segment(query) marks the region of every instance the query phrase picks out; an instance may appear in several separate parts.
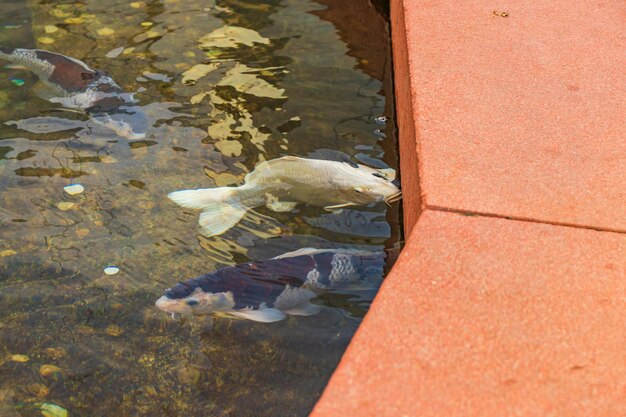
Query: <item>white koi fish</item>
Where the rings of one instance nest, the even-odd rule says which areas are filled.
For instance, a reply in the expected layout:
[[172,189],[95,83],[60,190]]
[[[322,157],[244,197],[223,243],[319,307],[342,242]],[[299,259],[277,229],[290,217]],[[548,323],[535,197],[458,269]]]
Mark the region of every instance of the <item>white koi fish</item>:
[[341,162],[287,156],[259,163],[254,170],[245,177],[245,183],[237,187],[224,187],[178,191],[168,194],[169,198],[183,207],[203,210],[198,221],[204,235],[213,236],[222,234],[238,223],[249,209],[264,205],[275,212],[284,212],[292,210],[300,203],[321,207],[331,211],[351,206],[362,205],[383,201],[390,203],[401,198],[401,192],[394,182],[396,172],[392,169],[376,169],[351,162]]

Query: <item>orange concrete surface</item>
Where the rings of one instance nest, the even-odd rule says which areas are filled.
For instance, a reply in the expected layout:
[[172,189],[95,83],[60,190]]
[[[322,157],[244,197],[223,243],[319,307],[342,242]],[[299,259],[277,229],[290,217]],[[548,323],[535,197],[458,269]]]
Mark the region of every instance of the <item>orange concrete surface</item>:
[[622,0],[549,2],[485,1],[481,0],[431,1],[405,0],[403,10],[413,101],[424,204],[428,207],[496,214],[510,217],[612,230],[626,231],[626,83],[624,75],[626,64],[625,22],[626,4]]
[[311,417],[546,416],[625,416],[626,412],[626,164],[624,53],[626,3],[617,0],[552,2],[390,0],[404,215],[407,244],[381,289]]
[[382,288],[312,416],[391,416],[395,417],[490,416],[625,416],[626,409],[626,239],[620,234],[526,222],[426,211],[420,218],[408,244]]

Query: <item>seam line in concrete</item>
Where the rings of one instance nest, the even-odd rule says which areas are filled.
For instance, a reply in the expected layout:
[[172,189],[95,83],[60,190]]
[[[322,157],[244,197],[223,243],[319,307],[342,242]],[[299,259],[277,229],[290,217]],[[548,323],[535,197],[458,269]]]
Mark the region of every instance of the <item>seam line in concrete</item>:
[[596,227],[592,226],[568,223],[555,222],[514,216],[507,216],[499,214],[473,211],[462,210],[445,207],[426,205],[423,210],[433,210],[452,213],[469,216],[478,216],[526,222],[544,224],[561,227],[566,227],[612,233],[622,234],[626,234],[626,230],[615,229]]

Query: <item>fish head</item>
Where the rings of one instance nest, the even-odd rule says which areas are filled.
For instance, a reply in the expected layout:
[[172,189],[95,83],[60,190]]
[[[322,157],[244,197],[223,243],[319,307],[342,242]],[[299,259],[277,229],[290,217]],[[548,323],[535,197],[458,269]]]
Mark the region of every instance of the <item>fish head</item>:
[[[185,315],[204,315],[232,309],[234,303],[232,293],[226,292],[221,292],[215,293],[205,292],[199,287],[194,288],[190,292],[187,283],[181,283],[176,286],[166,291],[166,293],[155,302],[155,306],[164,312]],[[184,288],[175,288],[183,285]]]
[[401,196],[401,192],[395,180],[395,170],[391,169],[378,169],[351,162],[346,162],[341,164],[341,173],[337,181],[337,188],[343,190],[346,195],[344,197],[349,201],[358,204],[367,204],[375,202],[384,201],[388,203],[398,200]]

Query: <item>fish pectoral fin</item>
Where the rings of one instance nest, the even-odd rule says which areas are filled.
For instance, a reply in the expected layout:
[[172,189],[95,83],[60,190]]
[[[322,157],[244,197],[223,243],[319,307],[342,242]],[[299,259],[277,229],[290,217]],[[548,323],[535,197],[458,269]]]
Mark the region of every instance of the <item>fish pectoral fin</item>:
[[338,205],[325,206],[324,209],[328,211],[332,211],[338,209],[347,207],[351,206],[355,206],[357,204],[350,202],[345,202],[347,203],[336,204]]
[[321,311],[323,307],[320,305],[314,304],[307,302],[302,304],[286,310],[283,312],[289,315],[308,316],[316,314]]
[[292,210],[296,207],[298,203],[296,202],[289,202],[273,201],[266,204],[266,206],[271,210],[277,212],[287,212]]
[[11,63],[4,66],[5,69],[24,70],[30,71],[30,69],[23,64]]
[[396,173],[395,169],[391,168],[386,168],[384,169],[379,169],[378,171],[389,181],[393,181],[396,177]]
[[283,320],[286,316],[284,313],[277,309],[271,308],[263,308],[265,309],[254,310],[250,309],[246,310],[234,311],[229,312],[230,315],[241,318],[247,319],[258,322],[268,323]]
[[63,93],[59,89],[54,87],[51,83],[39,80],[34,83],[32,90],[36,96],[44,100],[54,102],[59,99],[59,95]]

